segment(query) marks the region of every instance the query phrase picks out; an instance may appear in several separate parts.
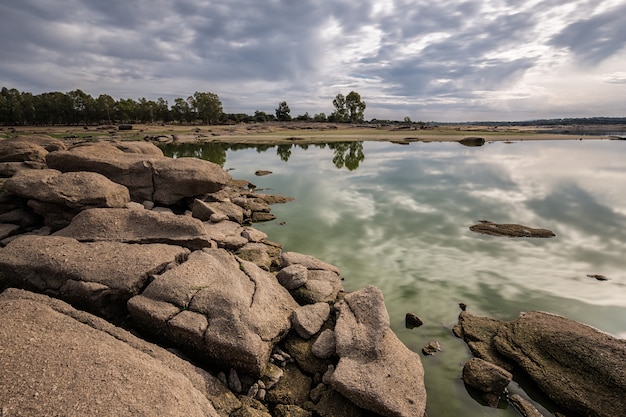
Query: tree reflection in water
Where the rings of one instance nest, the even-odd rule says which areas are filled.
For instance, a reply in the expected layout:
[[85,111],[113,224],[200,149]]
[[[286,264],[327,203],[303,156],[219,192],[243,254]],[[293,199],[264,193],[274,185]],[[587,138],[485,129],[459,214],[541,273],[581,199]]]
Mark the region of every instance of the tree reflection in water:
[[283,161],[288,162],[292,154],[293,147],[296,147],[305,150],[312,146],[319,148],[328,148],[333,150],[333,163],[337,169],[345,168],[351,171],[356,170],[365,158],[363,147],[363,142],[343,142],[311,145],[307,144],[258,145],[244,144],[229,144],[214,142],[208,143],[173,143],[162,145],[161,149],[166,156],[175,158],[182,157],[194,157],[210,161],[223,167],[226,161],[227,151],[232,150],[256,149],[260,154],[276,147],[276,154]]

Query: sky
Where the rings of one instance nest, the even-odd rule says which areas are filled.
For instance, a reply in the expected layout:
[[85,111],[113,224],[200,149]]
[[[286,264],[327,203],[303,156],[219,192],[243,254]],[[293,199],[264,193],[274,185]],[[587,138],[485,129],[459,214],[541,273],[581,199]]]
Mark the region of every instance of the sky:
[[273,113],[279,102],[287,100],[292,116],[333,112],[332,99],[337,95],[357,91],[366,105],[365,118],[444,122],[524,120],[565,117],[626,116],[626,0],[323,0],[0,0],[0,86],[38,94],[53,91],[69,92],[78,88],[95,97],[104,93],[116,98],[165,98],[171,106],[177,97],[185,98],[197,91],[216,93],[220,98],[226,113],[252,113],[257,110]]

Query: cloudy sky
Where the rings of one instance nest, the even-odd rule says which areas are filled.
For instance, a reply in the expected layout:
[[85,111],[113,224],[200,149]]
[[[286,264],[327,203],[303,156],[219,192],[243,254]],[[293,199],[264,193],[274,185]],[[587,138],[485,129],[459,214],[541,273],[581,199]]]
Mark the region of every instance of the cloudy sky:
[[366,119],[381,118],[446,121],[521,120],[558,117],[626,116],[626,0],[609,0],[271,0],[0,0],[0,86],[36,93],[80,89],[95,97],[104,93],[119,98],[147,99],[186,97],[197,91],[215,92],[221,98],[226,112],[274,111],[280,101],[287,100],[293,114],[332,112],[332,99],[339,93],[359,92],[367,104]]

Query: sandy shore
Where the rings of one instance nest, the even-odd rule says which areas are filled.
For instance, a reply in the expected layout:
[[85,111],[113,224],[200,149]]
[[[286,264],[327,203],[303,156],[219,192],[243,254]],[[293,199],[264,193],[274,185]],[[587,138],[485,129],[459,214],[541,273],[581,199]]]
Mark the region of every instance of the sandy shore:
[[[74,141],[104,139],[131,140],[156,140],[161,135],[161,141],[165,142],[169,139],[182,143],[207,142],[257,144],[310,144],[357,141],[384,141],[400,143],[457,141],[470,137],[479,137],[488,142],[498,141],[549,140],[588,140],[611,139],[610,136],[594,135],[588,133],[600,130],[610,130],[606,126],[598,127],[585,126],[576,128],[559,126],[549,128],[466,126],[447,126],[424,129],[404,126],[356,125],[294,122],[286,123],[268,123],[209,126],[147,125],[133,125],[132,130],[118,130],[116,126],[34,127],[0,128],[0,137],[9,137],[17,135],[42,134]],[[561,133],[570,130],[568,134]],[[618,127],[623,131],[625,127]]]

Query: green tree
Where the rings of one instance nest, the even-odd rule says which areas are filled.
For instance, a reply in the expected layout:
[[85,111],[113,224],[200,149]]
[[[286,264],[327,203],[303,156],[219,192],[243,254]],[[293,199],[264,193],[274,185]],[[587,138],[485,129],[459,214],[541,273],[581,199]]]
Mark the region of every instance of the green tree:
[[333,106],[335,107],[335,111],[331,115],[331,120],[334,122],[347,122],[346,98],[340,92],[333,101]]
[[165,123],[169,122],[171,118],[169,106],[168,101],[160,97],[157,100],[157,118],[163,122]]
[[360,94],[352,90],[346,97],[345,102],[349,120],[353,123],[360,122],[364,121],[364,111],[366,107],[366,103],[361,100]]
[[95,99],[81,90],[78,89],[73,91],[68,92],[67,95],[72,102],[73,114],[72,119],[73,117],[72,123],[88,123],[94,118],[95,112]]
[[321,112],[323,113],[316,114],[313,116],[313,120],[316,122],[325,122],[327,121],[327,117],[325,113]]
[[183,99],[179,97],[175,99],[175,102],[171,109],[172,117],[173,119],[178,121],[179,123],[190,122],[193,117],[191,109],[188,102]]
[[278,108],[275,109],[276,119],[279,121],[289,121],[292,119],[290,113],[290,109],[286,101],[283,101],[279,103]]
[[253,117],[255,122],[263,122],[272,121],[274,118],[274,116],[263,111],[256,110]]
[[116,104],[115,100],[109,95],[105,94],[100,94],[96,100],[96,113],[97,121],[100,122],[106,121],[108,123],[112,123],[112,118]]
[[209,92],[196,92],[187,99],[192,111],[198,119],[202,120],[203,124],[214,124],[219,122],[223,112],[222,104],[217,94]]

